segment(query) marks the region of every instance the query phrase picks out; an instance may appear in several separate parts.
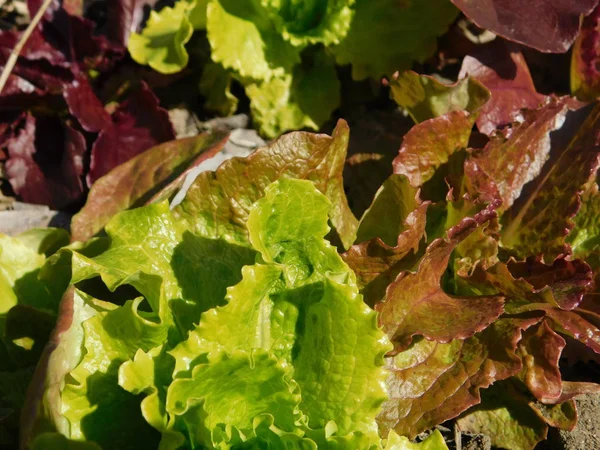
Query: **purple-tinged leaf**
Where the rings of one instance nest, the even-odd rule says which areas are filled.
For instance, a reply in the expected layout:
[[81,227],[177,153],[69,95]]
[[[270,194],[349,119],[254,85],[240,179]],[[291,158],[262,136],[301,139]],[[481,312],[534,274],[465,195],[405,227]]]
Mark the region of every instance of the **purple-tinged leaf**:
[[501,211],[508,209],[520,195],[524,186],[539,175],[545,162],[549,156],[552,142],[549,133],[563,125],[567,107],[561,102],[554,102],[534,111],[524,111],[524,121],[507,130],[506,135],[498,134],[494,135],[486,146],[480,151],[475,151],[465,164],[465,172],[471,196],[482,201],[490,201],[494,198],[502,199]]
[[463,78],[469,76],[481,82],[491,93],[491,98],[486,104],[482,106],[476,122],[479,130],[483,133],[490,135],[497,129],[513,122],[518,118],[521,108],[535,109],[545,100],[545,96],[537,92],[523,54],[517,48],[502,41],[498,40],[479,48],[475,52],[466,56],[463,61],[459,78]]
[[[597,170],[600,152],[600,107],[596,106],[591,112],[586,109],[568,113],[565,123],[557,134],[556,145],[552,145],[550,158],[543,167],[539,176],[529,183],[526,189],[512,206],[503,216],[502,245],[520,257],[535,256],[542,254],[547,262],[562,254],[569,254],[570,248],[565,239],[574,224],[572,218],[578,211],[580,204],[579,198],[592,174]],[[515,148],[514,153],[523,150]],[[582,115],[586,119],[581,123]]]
[[468,17],[480,27],[491,31],[510,40],[527,45],[543,52],[558,53],[566,52],[575,40],[579,29],[581,15],[588,15],[598,4],[598,0],[523,0],[519,1],[509,0],[451,0]]
[[169,119],[167,111],[159,106],[158,100],[146,85],[142,84],[141,88],[129,96],[117,109],[111,117],[112,123],[101,131],[92,148],[90,171],[87,177],[88,186],[91,186],[97,179],[106,174],[112,169],[148,149],[162,143],[175,139],[174,131]]
[[448,162],[449,157],[457,151],[467,147],[473,124],[473,117],[465,111],[452,111],[442,116],[416,124],[405,136],[398,155],[393,162],[394,173],[406,175],[413,186],[417,187],[421,186],[433,176],[437,168]]
[[600,7],[597,7],[592,13],[583,20],[581,30],[573,47],[572,53],[570,79],[572,93],[581,100],[591,101],[596,99],[600,94],[600,69]]
[[54,119],[42,119],[27,115],[24,121],[23,128],[17,134],[6,142],[9,158],[6,164],[6,170],[9,181],[14,191],[26,202],[40,204],[45,204],[57,209],[65,209],[75,204],[82,199],[84,192],[82,181],[83,169],[83,158],[85,151],[85,139],[80,133],[69,126],[61,123]]
[[557,258],[551,265],[547,265],[534,258],[529,258],[525,261],[519,262],[512,260],[508,262],[508,268],[514,277],[528,282],[533,288],[533,292],[540,293],[547,288],[552,295],[553,300],[561,309],[568,310],[574,309],[581,303],[584,296],[593,287],[593,274],[589,265],[583,261],[578,259],[569,261],[564,258]]
[[160,194],[165,189],[169,191],[172,184],[177,184],[183,174],[192,167],[213,156],[221,150],[226,140],[226,133],[204,133],[193,137],[168,142],[154,147],[118,166],[96,181],[91,188],[85,206],[71,220],[72,241],[85,241],[100,231],[113,215],[123,210],[146,203],[152,196]]
[[415,335],[422,335],[427,339],[446,344],[454,339],[465,339],[483,330],[497,319],[503,312],[503,296],[458,297],[446,294],[441,287],[440,280],[447,268],[450,256],[455,247],[475,230],[480,225],[496,217],[495,205],[491,205],[473,217],[466,218],[448,231],[446,239],[437,239],[430,244],[415,273],[407,272],[401,273],[393,283],[388,286],[385,300],[374,307],[379,313],[379,322],[390,339],[395,345],[394,354],[407,347]]
[[402,107],[406,109],[417,124],[405,135],[398,155],[393,162],[394,172],[407,176],[413,186],[418,187],[433,177],[438,168],[449,161],[450,157],[459,150],[467,147],[477,112],[489,100],[489,91],[475,79],[466,78],[452,85],[446,85],[431,77],[418,75],[410,70],[397,75],[389,82],[393,99]]
[[139,32],[145,16],[145,10],[153,8],[159,0],[115,0],[108,3],[108,32],[110,37],[117,42],[124,46],[128,44],[129,35],[133,32]]
[[516,374],[521,370],[522,364],[515,351],[522,332],[539,321],[539,317],[527,318],[500,318],[483,331],[465,340],[456,339],[448,343],[443,344],[423,339],[415,339],[409,348],[392,358],[387,358],[387,364],[390,371],[387,382],[389,400],[384,403],[378,419],[380,430],[384,433],[393,428],[399,434],[412,437],[449,419],[456,417],[472,406],[480,403],[480,388],[486,388],[496,381],[506,379]]
[[71,114],[75,117],[86,131],[93,132],[98,132],[104,129],[112,126],[112,121],[109,113],[107,112],[102,103],[96,95],[86,76],[79,74],[71,83],[65,86],[63,93],[64,98]]

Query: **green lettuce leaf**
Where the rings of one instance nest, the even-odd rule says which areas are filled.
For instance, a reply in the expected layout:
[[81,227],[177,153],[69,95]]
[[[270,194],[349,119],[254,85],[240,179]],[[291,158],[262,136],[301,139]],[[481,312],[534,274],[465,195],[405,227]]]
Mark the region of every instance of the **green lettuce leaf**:
[[262,133],[268,137],[274,137],[280,135],[284,131],[308,128],[316,130],[320,128],[340,104],[340,93],[341,87],[332,61],[323,54],[319,54],[311,66],[298,65],[288,74],[265,81],[247,84],[246,92],[251,102],[250,106],[253,117],[259,126]]
[[213,62],[220,64],[226,69],[230,69],[243,78],[266,81],[274,77],[282,77],[291,72],[293,66],[300,62],[300,53],[298,49],[285,40],[277,30],[264,6],[257,1],[215,0],[209,0],[207,10],[207,32],[212,51],[211,56]]
[[159,72],[167,74],[178,72],[187,65],[189,57],[184,45],[190,40],[194,28],[190,22],[189,17],[190,6],[195,4],[182,0],[175,3],[174,7],[165,7],[159,12],[151,11],[147,24],[141,34],[133,33],[129,36],[128,49],[133,59],[139,64],[148,65]]
[[340,121],[331,136],[301,132],[291,133],[283,136],[266,147],[259,149],[244,159],[236,158],[225,162],[214,172],[201,173],[192,185],[182,203],[173,209],[175,219],[184,221],[195,234],[209,238],[225,237],[230,242],[250,248],[246,223],[251,205],[263,196],[265,188],[271,183],[284,176],[312,180],[318,189],[328,197],[331,202],[329,214],[331,224],[335,232],[333,240],[346,248],[352,244],[355,238],[357,222],[348,205],[344,191],[342,175],[349,138],[349,130],[346,122]]
[[[363,303],[352,273],[332,246],[322,238],[328,232],[327,215],[330,208],[329,201],[308,181],[282,179],[267,188],[265,197],[255,204],[248,220],[250,239],[265,263],[243,268],[243,281],[228,290],[228,304],[211,310],[202,315],[199,326],[172,353],[176,360],[176,373],[187,373],[202,352],[207,353],[216,349],[226,351],[264,349],[293,368],[293,376],[302,393],[300,408],[307,415],[310,428],[323,428],[330,420],[334,420],[342,437],[354,430],[369,434],[376,432],[375,417],[385,394],[381,391],[383,355],[388,348],[376,324],[375,313]],[[352,374],[346,372],[349,365],[353,367]]]
[[284,38],[296,46],[302,47],[308,44],[316,44],[320,43],[326,45],[337,44],[347,33],[351,25],[354,11],[351,7],[355,0],[313,1],[260,0],[262,4],[268,9],[276,25]]
[[238,99],[231,91],[231,86],[233,79],[232,74],[224,69],[221,65],[213,63],[206,63],[203,69],[201,79],[199,85],[199,91],[206,99],[204,106],[207,110],[216,112],[223,116],[229,116],[236,112],[238,104]]
[[410,67],[414,61],[422,62],[435,51],[437,37],[445,32],[456,16],[458,10],[447,0],[436,0],[432,2],[410,1],[399,3],[393,0],[374,1],[366,0],[356,0],[354,19],[346,36],[333,50],[337,63],[341,65],[352,64],[352,75],[354,79],[359,80],[369,77],[377,79],[386,75],[391,76],[396,70],[404,70]]

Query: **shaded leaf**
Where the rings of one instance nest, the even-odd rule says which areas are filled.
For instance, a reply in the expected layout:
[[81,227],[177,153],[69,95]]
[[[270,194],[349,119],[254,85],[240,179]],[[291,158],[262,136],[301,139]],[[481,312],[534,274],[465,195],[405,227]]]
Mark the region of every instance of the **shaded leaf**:
[[477,434],[482,433],[491,436],[493,446],[513,450],[532,450],[538,442],[546,439],[548,426],[529,406],[527,398],[521,394],[506,381],[493,386],[483,392],[482,404],[470,411],[456,422],[461,431]]
[[[375,2],[367,0],[356,0],[354,18],[346,36],[333,50],[338,65],[352,64],[352,75],[355,80],[361,80],[369,77],[377,79],[383,76],[391,76],[395,71],[409,68],[414,61],[422,62],[435,51],[437,37],[444,33],[456,15],[456,10],[449,2],[441,0],[425,3],[417,1],[397,2],[393,0],[386,0]],[[378,27],[372,27],[375,22]]]
[[596,107],[590,112],[583,123],[579,122],[579,117],[588,110],[576,112],[575,124],[569,121],[569,115],[561,130],[573,130],[572,126],[580,125],[575,133],[570,135],[568,142],[558,142],[552,153],[551,159],[543,168],[539,176],[528,186],[528,190],[503,216],[502,245],[523,256],[543,254],[547,261],[570,250],[565,242],[566,236],[574,224],[571,219],[579,208],[579,197],[590,177],[597,170],[599,152],[598,135],[600,124],[600,108]]
[[6,172],[10,183],[14,191],[25,201],[31,203],[48,205],[56,209],[66,209],[75,205],[83,198],[84,192],[83,184],[81,179],[83,175],[83,159],[86,148],[85,140],[82,134],[65,124],[57,123],[57,120],[48,118],[37,118],[28,114],[24,119],[19,133],[6,141],[9,158],[6,164]]
[[519,345],[519,353],[524,364],[523,372],[520,376],[524,381],[529,390],[536,398],[545,403],[552,402],[560,397],[562,390],[562,379],[558,365],[561,354],[566,344],[565,340],[551,329],[546,320],[525,331]]
[[404,71],[395,76],[389,82],[392,98],[402,107],[406,109],[415,122],[418,123],[441,116],[453,111],[465,111],[469,113],[475,113],[489,100],[490,94],[484,85],[472,78],[463,79],[452,85],[445,84],[430,76],[420,75],[412,71]]
[[223,116],[228,116],[232,114],[236,111],[238,104],[238,99],[231,91],[231,86],[233,78],[231,74],[223,69],[220,65],[212,63],[207,63],[204,67],[199,85],[200,92],[206,99],[204,107],[210,111],[214,111]]
[[145,10],[154,7],[158,0],[119,0],[108,3],[108,23],[109,25],[108,32],[111,38],[123,45],[127,45],[131,32],[138,32],[141,25],[144,19]]
[[346,262],[356,274],[358,283],[365,298],[366,303],[372,306],[383,299],[388,285],[393,282],[401,271],[410,269],[418,262],[420,243],[425,234],[426,216],[428,203],[424,203],[406,217],[403,223],[405,229],[398,235],[395,247],[386,244],[378,237],[362,243],[353,245],[342,256]]
[[508,0],[484,0],[480,1],[464,0],[451,0],[461,11],[478,25],[506,38],[529,46],[544,52],[562,53],[567,51],[575,39],[579,30],[579,24],[580,16],[589,14],[597,4],[597,0],[538,0],[516,4]]
[[600,36],[598,27],[600,15],[600,7],[597,7],[591,14],[584,18],[581,28],[581,30],[573,47],[571,59],[571,69],[570,73],[571,83],[571,92],[581,100],[590,101],[595,100],[600,94],[600,74],[598,68],[599,59],[598,46]]
[[174,131],[169,119],[167,111],[159,106],[158,100],[144,82],[140,89],[131,94],[117,109],[112,115],[112,123],[101,131],[92,148],[91,153],[90,171],[87,176],[87,181],[90,186],[99,178],[108,173],[111,169],[140,154],[146,150],[159,144],[175,139]]
[[318,130],[340,104],[340,93],[341,87],[332,61],[321,53],[312,66],[297,65],[292,72],[281,77],[274,77],[269,80],[246,85],[246,93],[250,99],[252,115],[262,134],[268,137],[275,137],[285,131],[308,128]]
[[213,156],[222,149],[226,137],[225,133],[216,132],[202,134],[194,137],[177,140],[158,145],[132,158],[113,169],[94,183],[88,195],[86,204],[73,218],[71,224],[72,240],[85,241],[100,231],[116,213],[129,208],[138,206],[148,201],[154,196],[173,190],[171,185],[175,186],[181,183],[183,174],[203,161]]

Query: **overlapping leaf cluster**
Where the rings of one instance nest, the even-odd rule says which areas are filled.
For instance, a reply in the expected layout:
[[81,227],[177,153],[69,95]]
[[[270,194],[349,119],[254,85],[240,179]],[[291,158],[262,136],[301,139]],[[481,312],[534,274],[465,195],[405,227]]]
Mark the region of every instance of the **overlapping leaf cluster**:
[[189,57],[185,46],[195,31],[206,32],[211,49],[211,62],[204,69],[199,88],[207,98],[207,106],[223,114],[232,113],[237,108],[237,100],[231,91],[232,79],[242,83],[249,98],[253,117],[263,134],[273,137],[287,130],[307,128],[318,129],[340,104],[341,88],[334,65],[352,65],[353,78],[360,80],[370,77],[376,79],[429,57],[435,48],[436,37],[444,32],[456,15],[456,10],[448,0],[437,0],[433,3],[354,0],[281,1],[277,0],[255,0],[244,2],[225,0],[180,0],[173,5],[152,13],[142,34],[132,34],[128,47],[133,59],[164,73],[177,72],[187,65]]
[[[96,24],[81,16],[81,1],[78,8],[66,1],[62,8],[57,1],[48,10],[25,44],[0,96],[0,160],[3,166],[3,176],[10,186],[10,193],[29,203],[42,204],[61,211],[76,211],[85,201],[89,186],[113,168],[158,144],[175,139],[175,135],[166,110],[160,107],[158,99],[145,82],[131,79],[117,72],[127,53],[122,42],[97,33]],[[0,65],[5,65],[24,32],[14,30],[0,31]],[[136,21],[123,17],[123,10],[110,14],[112,35],[129,27]],[[41,2],[30,0],[28,5],[31,16],[40,8]]]
[[[535,91],[522,56],[517,51],[497,48],[505,53],[504,68],[511,67],[510,78],[483,57],[472,56],[463,63],[463,73],[473,75],[451,87],[409,71],[391,82],[393,96],[417,122],[406,136],[394,164],[394,175],[385,183],[358,226],[359,241],[343,257],[354,270],[366,300],[380,312],[379,320],[395,347],[388,357],[388,398],[379,417],[380,426],[412,437],[436,424],[460,415],[458,426],[464,431],[488,433],[497,447],[528,450],[546,437],[548,426],[572,429],[576,422],[574,395],[598,391],[598,385],[563,381],[557,364],[568,341],[577,340],[599,353],[600,333],[595,279],[597,272],[597,172],[599,161],[600,109],[563,98],[544,97]],[[476,141],[470,140],[475,122],[480,133]],[[483,147],[469,148],[470,142],[483,142]],[[509,102],[512,95],[522,102]]]
[[[493,44],[511,78],[485,58],[485,50],[464,60],[461,81],[451,86],[407,71],[389,81],[394,98],[416,122],[405,136],[388,178],[359,222],[348,207],[342,177],[349,136],[348,126],[341,120],[331,137],[301,132],[288,134],[245,159],[234,159],[196,179],[183,202],[171,210],[166,202],[173,186],[143,207],[119,213],[105,227],[107,237],[65,247],[46,260],[63,242],[60,234],[26,235],[2,241],[2,288],[8,301],[2,304],[3,352],[37,351],[47,337],[14,325],[19,310],[31,306],[59,321],[37,368],[24,410],[23,441],[30,448],[284,448],[404,449],[414,445],[445,446],[437,433],[420,445],[406,440],[453,418],[461,430],[489,434],[495,446],[529,450],[545,437],[549,426],[572,430],[578,417],[573,397],[600,390],[596,384],[563,380],[558,363],[564,348],[576,340],[600,354],[598,184],[600,107],[536,93],[522,54],[511,48]],[[124,166],[105,178],[104,189],[132,167]],[[9,398],[5,387],[3,400],[16,410],[23,400]],[[94,234],[106,218],[101,218],[81,235]],[[100,201],[84,211],[89,217],[103,208]],[[4,368],[7,381],[23,367]],[[121,198],[119,210],[135,204]],[[32,295],[27,289],[43,290],[45,295]],[[47,236],[57,236],[48,251]],[[132,199],[147,195],[131,192]]]

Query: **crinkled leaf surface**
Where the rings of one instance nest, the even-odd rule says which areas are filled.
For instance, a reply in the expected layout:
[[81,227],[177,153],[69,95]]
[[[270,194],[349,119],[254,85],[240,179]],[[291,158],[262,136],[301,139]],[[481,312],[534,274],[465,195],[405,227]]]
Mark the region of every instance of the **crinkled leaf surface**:
[[489,142],[481,151],[475,152],[467,163],[470,167],[466,170],[473,197],[489,201],[495,197],[502,199],[501,211],[508,210],[521,194],[523,187],[535,178],[539,176],[546,161],[550,156],[552,145],[550,133],[558,129],[564,124],[567,107],[560,102],[549,104],[537,110],[524,112],[524,121],[516,125],[508,131],[507,135],[497,134],[493,136]]
[[575,257],[586,258],[600,249],[600,195],[597,182],[593,179],[588,188],[581,194],[581,205],[579,210],[574,218],[575,225],[567,238],[568,243],[570,244]]
[[449,230],[447,239],[437,239],[428,248],[415,273],[401,273],[395,281],[388,287],[384,301],[376,305],[376,309],[380,312],[379,321],[385,331],[396,346],[396,353],[409,345],[414,335],[421,335],[428,339],[441,343],[447,343],[455,339],[465,339],[484,329],[496,320],[503,313],[503,298],[498,296],[460,297],[450,296],[441,289],[440,280],[447,267],[450,256],[455,247],[479,225],[495,217],[495,211],[489,207],[473,218],[464,219],[460,224]]
[[154,147],[116,167],[94,183],[88,195],[86,204],[72,220],[71,224],[72,240],[87,240],[101,230],[115,214],[123,210],[140,205],[165,190],[169,191],[172,184],[178,184],[181,175],[190,168],[213,156],[222,149],[227,134],[215,132],[201,134],[197,136],[168,142]]
[[351,7],[355,0],[346,0],[307,2],[287,2],[279,0],[262,0],[261,2],[269,11],[274,21],[282,33],[283,37],[294,45],[302,47],[308,44],[314,44],[321,43],[325,45],[337,44],[346,35],[351,24],[354,12]]
[[268,137],[275,137],[285,131],[308,128],[318,130],[340,104],[340,93],[341,87],[332,61],[322,53],[311,66],[297,65],[291,73],[264,81],[246,85],[246,93],[250,99],[253,118],[257,123],[262,134]]
[[[597,138],[600,124],[600,108],[595,108],[589,112],[585,109],[575,113],[574,124],[568,114],[565,125],[561,128],[568,136],[567,142],[558,140],[551,159],[543,168],[540,175],[528,186],[529,190],[502,216],[504,226],[501,239],[504,246],[511,249],[521,256],[543,254],[548,260],[569,250],[565,243],[565,237],[573,226],[572,218],[579,208],[578,196],[584,189],[590,177],[598,167],[599,150]],[[586,116],[582,124],[580,117]]]
[[174,311],[175,319],[182,330],[189,329],[193,321],[197,321],[200,313],[223,302],[226,287],[234,284],[240,279],[242,266],[254,261],[254,250],[230,244],[221,239],[208,239],[195,236],[174,220],[166,201],[121,213],[114,217],[105,228],[111,240],[109,250],[92,259],[79,255],[74,257],[74,282],[100,275],[111,291],[122,284],[130,284],[145,296],[155,313],[160,313],[162,318],[168,319],[170,315],[162,298],[163,292]]
[[460,414],[472,406],[480,402],[480,388],[486,388],[496,381],[508,378],[518,373],[523,365],[516,352],[517,344],[521,337],[522,331],[537,322],[539,318],[520,319],[516,318],[500,318],[483,331],[465,340],[456,339],[448,343],[439,343],[420,338],[414,339],[410,347],[391,358],[387,358],[387,366],[390,371],[387,382],[389,400],[385,402],[378,418],[381,430],[394,429],[400,435],[415,436],[421,432]]
[[376,314],[364,304],[356,286],[354,275],[332,246],[322,238],[328,232],[327,221],[329,202],[309,181],[282,179],[268,187],[265,197],[257,202],[250,213],[248,224],[252,245],[261,252],[264,263],[244,268],[242,281],[227,291],[228,305],[210,310],[202,316],[199,326],[191,333],[188,339],[173,351],[176,361],[176,371],[187,371],[198,355],[217,347],[232,353],[236,349],[263,349],[293,367],[293,377],[302,392],[300,408],[307,415],[310,428],[324,428],[330,419],[336,422],[339,434],[343,436],[354,430],[369,434],[376,430],[375,419],[379,406],[385,397],[381,385],[383,378],[383,354],[390,349],[376,323]]
[[[294,382],[289,379],[291,370],[265,351],[256,351],[252,353],[237,351],[229,356],[217,353],[210,353],[207,363],[196,365],[190,378],[180,378],[173,381],[169,387],[167,398],[167,411],[178,416],[185,416],[192,407],[201,405],[204,420],[200,427],[206,427],[211,435],[212,443],[197,442],[198,444],[211,445],[218,439],[219,428],[225,424],[244,433],[252,432],[255,417],[269,413],[274,419],[273,426],[283,431],[291,432],[296,429],[300,413],[298,406],[301,396]],[[190,429],[197,439],[201,434],[198,429]]]
[[266,147],[257,150],[245,159],[233,159],[224,163],[214,172],[206,172],[199,175],[188,191],[185,200],[173,210],[175,217],[186,222],[191,229],[198,235],[211,238],[224,237],[229,241],[249,247],[246,223],[251,205],[264,195],[264,190],[268,184],[284,176],[312,180],[319,190],[329,198],[331,205],[329,213],[331,224],[344,247],[349,247],[355,239],[357,221],[348,206],[343,187],[342,174],[349,137],[348,125],[340,120],[332,136],[299,132],[287,134]]
[[498,128],[509,124],[518,118],[520,110],[524,108],[535,109],[544,101],[545,96],[537,92],[523,54],[517,48],[502,41],[497,40],[480,48],[475,52],[465,57],[462,63],[459,79],[469,76],[479,81],[491,91],[491,100],[482,107],[477,122],[478,129],[482,132],[489,135]]
[[133,33],[129,36],[128,49],[133,59],[139,64],[148,65],[159,72],[168,74],[180,71],[187,65],[189,57],[184,46],[192,36],[193,27],[188,18],[189,3],[183,0],[175,3],[174,7],[164,7],[159,12],[151,11],[149,19],[141,34]]
[[233,70],[242,77],[267,81],[274,77],[281,77],[290,73],[293,66],[300,62],[300,54],[299,50],[283,38],[270,17],[266,8],[257,1],[240,2],[235,0],[209,0],[207,10],[207,31],[212,51],[211,58],[216,63],[220,63],[224,68]]
[[[80,363],[70,374],[69,379],[62,392],[62,413],[68,421],[70,426],[69,438],[81,440],[89,440],[110,448],[137,448],[141,442],[150,445],[157,440],[156,434],[139,413],[140,400],[117,385],[118,365],[133,357],[139,348],[147,351],[165,341],[168,332],[164,325],[142,318],[137,311],[141,299],[129,301],[122,307],[96,300],[77,290],[74,294],[96,310],[95,315],[79,325],[83,328],[83,346],[85,353]],[[127,422],[127,427],[121,427],[122,422]]]
[[462,12],[479,26],[511,40],[533,47],[544,52],[562,53],[568,50],[578,33],[580,16],[589,14],[599,2],[595,0],[538,0],[516,4],[508,0],[451,0]]
[[400,3],[393,0],[374,1],[366,0],[356,0],[354,18],[346,36],[333,50],[337,63],[341,65],[352,64],[352,78],[359,80],[370,77],[377,79],[383,76],[391,76],[395,71],[408,69],[414,61],[422,62],[436,50],[436,38],[444,33],[455,17],[457,11],[448,1],[437,0],[426,3],[412,0]]

